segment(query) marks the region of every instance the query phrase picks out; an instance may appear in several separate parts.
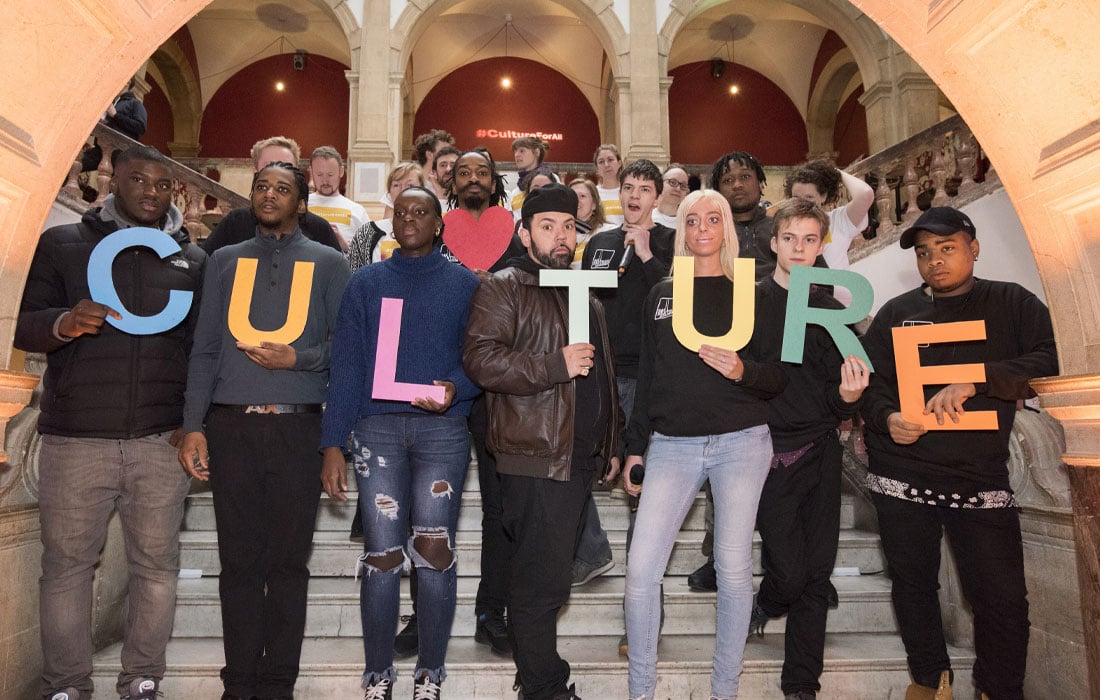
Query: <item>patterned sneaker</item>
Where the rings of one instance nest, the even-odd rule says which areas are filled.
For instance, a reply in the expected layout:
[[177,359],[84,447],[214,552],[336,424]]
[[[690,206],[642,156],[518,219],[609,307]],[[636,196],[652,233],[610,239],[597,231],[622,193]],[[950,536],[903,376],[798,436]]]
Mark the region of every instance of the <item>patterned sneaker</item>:
[[426,674],[415,681],[413,700],[440,700],[441,696],[441,684],[432,681]]
[[392,682],[387,679],[380,679],[365,688],[364,700],[392,700]]
[[147,678],[132,679],[129,685],[127,694],[120,696],[120,700],[155,700],[163,694],[158,691],[158,684],[156,679],[145,677]]

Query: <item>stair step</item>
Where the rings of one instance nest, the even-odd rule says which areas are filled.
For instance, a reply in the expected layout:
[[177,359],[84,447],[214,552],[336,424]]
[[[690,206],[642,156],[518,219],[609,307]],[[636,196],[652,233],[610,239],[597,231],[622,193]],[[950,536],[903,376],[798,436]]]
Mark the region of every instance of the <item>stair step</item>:
[[[349,541],[346,532],[316,532],[308,565],[314,577],[354,575],[357,558],[363,551],[361,544]],[[882,555],[877,534],[859,530],[841,530],[836,567],[857,567],[863,573],[878,573],[884,568]],[[186,531],[180,533],[181,547],[181,567],[187,569],[201,569],[204,575],[215,575],[220,571],[216,533],[212,531]],[[704,562],[700,549],[698,533],[682,533],[675,542],[667,573],[674,575],[688,575]],[[456,547],[459,577],[476,577],[480,575],[480,532],[457,532]],[[625,544],[626,534],[624,530],[608,530],[608,537],[615,565],[612,573],[620,575],[625,573]],[[759,558],[760,542],[758,534],[754,534],[754,572],[761,573]]]
[[[347,501],[338,501],[322,496],[316,524],[316,531],[348,532],[356,508],[354,492]],[[593,492],[599,510],[602,526],[608,530],[626,530],[629,524],[629,513],[626,502],[627,496],[620,488],[611,491],[597,490]],[[215,523],[211,491],[206,490],[193,493],[188,498],[182,530],[191,531],[215,530]],[[481,497],[475,480],[471,491],[471,483],[467,479],[466,488],[461,495],[462,501],[457,530],[472,532],[481,530]],[[704,529],[705,496],[700,492],[688,513],[681,531],[700,531],[700,538]],[[853,528],[855,516],[854,497],[844,493],[841,503],[841,529]]]
[[[902,697],[909,681],[902,644],[895,634],[844,633],[827,636],[820,700],[878,700]],[[296,697],[357,700],[362,697],[360,679],[363,669],[363,648],[359,638],[307,638],[304,643]],[[515,672],[513,661],[493,656],[486,647],[465,638],[453,638],[449,644],[444,692],[448,700],[495,700],[516,697],[512,688]],[[562,638],[558,649],[571,664],[572,678],[581,697],[598,699],[624,698],[628,695],[626,659],[617,654],[617,635]],[[674,635],[663,638],[659,647],[657,698],[683,700],[708,699],[713,637],[704,635]],[[217,674],[224,662],[221,639],[175,638],[167,645],[167,671],[161,688],[168,698],[216,698],[223,689]],[[778,697],[783,650],[783,635],[770,635],[747,643],[744,669],[740,681],[740,697],[748,699]],[[101,691],[112,688],[120,668],[120,644],[113,644],[96,654],[94,682]],[[949,646],[958,697],[969,697],[965,690],[971,687],[972,652]],[[398,678],[395,698],[409,695],[414,659],[396,662]]]
[[[891,632],[897,629],[890,601],[890,583],[883,575],[852,577],[834,577],[833,582],[838,592],[840,607],[829,614],[827,630],[831,633],[869,632]],[[604,576],[573,590],[570,601],[559,617],[558,632],[561,637],[622,635],[625,631],[622,605],[624,578]],[[310,581],[309,600],[305,635],[312,637],[360,637],[362,633],[359,603],[360,584],[352,578],[314,578]],[[183,637],[216,637],[221,635],[220,607],[217,578],[209,578],[179,581],[174,634]],[[665,581],[665,636],[711,634],[715,632],[715,594],[693,592],[688,589],[685,577],[668,576]],[[474,636],[477,579],[463,578],[458,581],[457,606],[452,634],[456,638]],[[769,621],[765,628],[765,634],[781,634],[785,627],[785,618]],[[411,612],[411,600],[408,594],[408,580],[402,580],[402,615]]]

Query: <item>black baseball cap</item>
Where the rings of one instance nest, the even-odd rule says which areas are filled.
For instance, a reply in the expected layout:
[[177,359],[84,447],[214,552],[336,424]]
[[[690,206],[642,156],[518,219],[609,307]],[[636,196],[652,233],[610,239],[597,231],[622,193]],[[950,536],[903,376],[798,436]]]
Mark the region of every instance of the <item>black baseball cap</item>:
[[565,213],[575,217],[578,209],[578,197],[572,189],[559,183],[553,183],[528,192],[525,196],[521,210],[521,218],[528,221],[534,214],[548,212]]
[[944,235],[950,235],[960,231],[968,233],[972,240],[976,238],[976,230],[973,223],[967,215],[957,209],[950,207],[932,207],[921,214],[914,224],[903,232],[900,238],[900,245],[902,249],[908,249],[914,247],[916,234],[920,231],[929,231],[933,233]]

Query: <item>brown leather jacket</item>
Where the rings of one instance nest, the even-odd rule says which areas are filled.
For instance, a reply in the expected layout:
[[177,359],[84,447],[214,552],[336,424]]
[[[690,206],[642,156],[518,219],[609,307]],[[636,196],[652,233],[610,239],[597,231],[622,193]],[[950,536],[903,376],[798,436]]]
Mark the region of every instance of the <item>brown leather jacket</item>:
[[[468,376],[486,391],[489,421],[487,447],[495,455],[498,473],[568,481],[574,431],[574,382],[569,376],[561,348],[568,345],[566,302],[557,290],[539,287],[537,276],[521,269],[507,268],[482,281],[472,300],[463,351],[463,364]],[[605,461],[621,453],[623,418],[619,406],[613,363],[602,306],[591,297],[590,306],[601,333],[604,365],[610,384],[613,419],[609,420],[601,455]]]

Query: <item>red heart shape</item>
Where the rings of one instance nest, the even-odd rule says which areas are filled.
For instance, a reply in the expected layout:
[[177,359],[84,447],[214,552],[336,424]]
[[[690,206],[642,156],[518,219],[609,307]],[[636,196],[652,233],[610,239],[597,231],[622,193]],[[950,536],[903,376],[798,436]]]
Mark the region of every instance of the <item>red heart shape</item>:
[[512,213],[501,206],[493,206],[486,209],[477,220],[468,211],[461,209],[454,209],[446,213],[443,218],[444,224],[443,241],[451,253],[467,268],[473,270],[489,270],[500,258],[508,248],[513,236],[515,221]]

